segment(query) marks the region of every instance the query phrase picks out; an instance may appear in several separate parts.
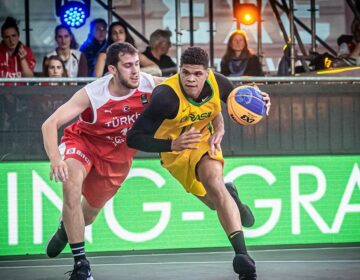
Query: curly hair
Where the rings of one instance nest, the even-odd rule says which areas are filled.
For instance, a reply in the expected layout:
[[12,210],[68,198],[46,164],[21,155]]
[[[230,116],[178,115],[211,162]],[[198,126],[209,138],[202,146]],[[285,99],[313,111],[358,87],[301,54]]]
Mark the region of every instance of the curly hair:
[[202,65],[205,67],[203,68],[208,68],[209,62],[209,57],[206,51],[201,48],[197,47],[188,47],[182,54],[180,60],[180,66],[185,65],[183,64],[198,65]]

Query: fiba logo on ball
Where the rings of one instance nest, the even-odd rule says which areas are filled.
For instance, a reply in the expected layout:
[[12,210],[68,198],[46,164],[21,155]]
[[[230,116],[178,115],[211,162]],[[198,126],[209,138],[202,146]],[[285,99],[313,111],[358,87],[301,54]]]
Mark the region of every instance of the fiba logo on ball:
[[228,113],[231,119],[235,122],[242,125],[252,125],[258,123],[262,119],[266,112],[266,107],[264,102],[260,91],[254,87],[250,86],[239,86],[234,89],[229,95],[227,101],[227,105]]

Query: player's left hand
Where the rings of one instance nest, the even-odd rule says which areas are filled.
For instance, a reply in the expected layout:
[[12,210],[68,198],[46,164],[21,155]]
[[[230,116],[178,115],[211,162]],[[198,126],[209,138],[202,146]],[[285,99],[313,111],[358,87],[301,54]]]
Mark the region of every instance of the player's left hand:
[[208,142],[210,146],[210,154],[211,156],[215,156],[217,155],[217,151],[221,151],[221,142],[225,132],[223,128],[224,127],[222,127],[215,130],[213,135],[208,139]]

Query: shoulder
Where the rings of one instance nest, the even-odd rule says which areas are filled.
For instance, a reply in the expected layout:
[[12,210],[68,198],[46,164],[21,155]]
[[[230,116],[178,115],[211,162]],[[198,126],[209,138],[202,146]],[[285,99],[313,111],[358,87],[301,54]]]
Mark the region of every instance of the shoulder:
[[78,59],[81,57],[82,53],[81,51],[74,49],[72,49],[70,50],[72,54],[76,56]]
[[165,105],[173,101],[179,100],[178,96],[177,95],[173,89],[169,86],[164,84],[159,84],[161,85],[156,86],[152,94],[152,99],[157,99],[159,102],[164,104]]
[[24,45],[24,47],[27,53],[32,54],[33,54],[33,52],[31,48],[27,46]]
[[141,91],[148,92],[152,92],[152,91],[155,87],[155,81],[153,76],[149,74],[142,72],[140,72],[140,81],[138,89]]
[[99,78],[92,82],[86,85],[84,88],[88,94],[96,93],[97,92],[101,92],[101,89],[107,89],[110,79],[111,81],[112,75],[110,74]]
[[259,62],[259,59],[257,55],[253,54],[251,56],[250,54],[249,61],[255,62]]
[[233,88],[233,85],[231,81],[225,76],[224,75],[217,72],[214,72],[214,75],[217,82],[220,88],[220,86],[232,86]]

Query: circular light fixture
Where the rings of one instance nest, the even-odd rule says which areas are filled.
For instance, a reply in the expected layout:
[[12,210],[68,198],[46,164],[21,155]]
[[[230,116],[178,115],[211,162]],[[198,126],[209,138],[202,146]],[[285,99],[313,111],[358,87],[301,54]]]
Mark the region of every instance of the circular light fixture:
[[72,2],[68,2],[63,6],[61,8],[61,22],[66,25],[70,27],[78,28],[84,25],[88,16],[88,13],[86,8],[84,4],[80,2],[74,1],[70,1]]

